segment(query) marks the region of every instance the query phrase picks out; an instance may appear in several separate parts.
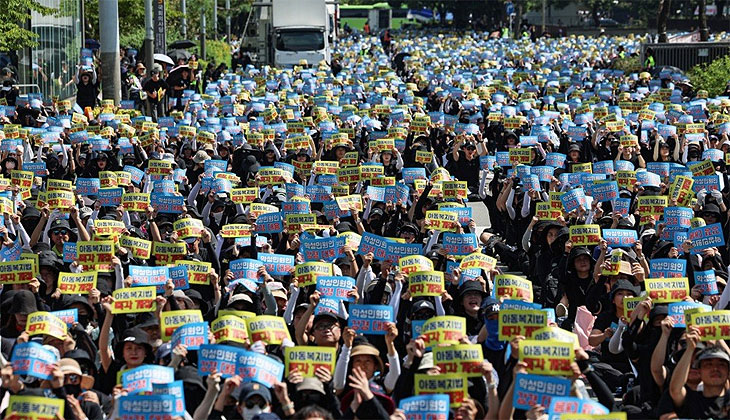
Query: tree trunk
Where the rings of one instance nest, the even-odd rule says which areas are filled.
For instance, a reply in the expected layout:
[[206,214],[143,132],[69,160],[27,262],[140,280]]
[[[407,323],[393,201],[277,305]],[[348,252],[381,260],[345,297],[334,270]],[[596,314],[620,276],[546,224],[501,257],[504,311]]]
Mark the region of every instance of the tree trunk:
[[667,21],[671,5],[671,0],[660,0],[659,12],[657,20],[657,26],[658,42],[663,43],[667,42]]
[[704,42],[708,41],[709,37],[709,32],[707,24],[706,7],[706,0],[699,0],[698,5],[699,9],[699,13],[698,17],[699,21],[699,27],[700,41]]

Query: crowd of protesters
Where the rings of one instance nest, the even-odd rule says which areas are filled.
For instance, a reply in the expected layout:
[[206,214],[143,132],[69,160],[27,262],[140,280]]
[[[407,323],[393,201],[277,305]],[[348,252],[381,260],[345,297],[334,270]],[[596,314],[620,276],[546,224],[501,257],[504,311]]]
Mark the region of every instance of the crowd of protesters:
[[[119,105],[98,99],[98,76],[92,66],[78,68],[76,105],[32,94],[0,96],[0,161],[2,362],[0,395],[5,418],[33,418],[40,413],[70,420],[153,418],[218,419],[418,419],[601,418],[729,418],[730,340],[728,218],[730,183],[725,164],[730,145],[730,87],[717,97],[694,87],[681,72],[650,66],[634,73],[609,68],[613,58],[638,52],[638,38],[489,39],[489,34],[387,33],[387,41],[374,36],[340,40],[336,72],[326,63],[305,63],[288,70],[246,65],[229,74],[221,67],[200,78],[185,59],[168,72],[138,63],[128,77],[128,97]],[[473,207],[486,206],[492,227],[478,227]]]

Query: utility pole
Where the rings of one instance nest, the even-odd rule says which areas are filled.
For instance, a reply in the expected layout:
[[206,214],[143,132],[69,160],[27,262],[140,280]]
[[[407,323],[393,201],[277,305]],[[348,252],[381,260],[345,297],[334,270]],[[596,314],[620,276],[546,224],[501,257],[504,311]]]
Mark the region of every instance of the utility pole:
[[181,33],[183,37],[183,38],[187,38],[187,13],[186,0],[181,0],[181,10],[182,16],[181,29]]
[[148,72],[151,72],[154,62],[154,34],[153,11],[153,0],[145,0],[145,27],[144,50],[145,51],[144,62]]
[[218,32],[217,27],[218,29],[217,22],[218,24],[217,5],[217,0],[213,0],[213,40],[217,40],[218,38]]
[[542,0],[542,24],[541,35],[545,33],[546,29],[546,1],[548,0]]
[[119,32],[118,3],[117,0],[99,0],[100,51],[102,66],[102,91],[104,99],[112,99],[117,106],[121,99],[120,51]]
[[231,26],[230,5],[230,0],[225,0],[226,16],[226,38],[227,42],[230,42],[231,38]]
[[206,42],[205,44],[206,38],[206,14],[204,10],[201,16],[201,30],[200,49],[200,53],[201,57],[200,58],[204,60],[206,59]]

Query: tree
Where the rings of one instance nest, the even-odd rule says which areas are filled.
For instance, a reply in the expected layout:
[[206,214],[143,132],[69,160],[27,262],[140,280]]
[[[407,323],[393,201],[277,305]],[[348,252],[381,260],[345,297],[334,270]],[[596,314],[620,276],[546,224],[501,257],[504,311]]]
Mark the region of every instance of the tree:
[[3,16],[0,20],[0,51],[11,51],[29,47],[33,47],[37,45],[36,39],[38,35],[31,31],[25,28],[27,23],[31,17],[31,12],[36,12],[44,15],[48,15],[54,13],[55,9],[44,6],[39,3],[35,0],[0,0],[0,6]]
[[658,13],[657,24],[658,42],[663,43],[667,42],[667,21],[671,4],[671,0],[660,0],[659,15]]

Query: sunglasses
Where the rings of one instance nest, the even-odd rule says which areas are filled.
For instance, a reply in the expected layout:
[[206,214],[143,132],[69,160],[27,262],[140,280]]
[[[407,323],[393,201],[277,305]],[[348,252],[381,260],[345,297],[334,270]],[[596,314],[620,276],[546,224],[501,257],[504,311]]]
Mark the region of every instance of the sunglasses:
[[248,409],[252,409],[257,406],[262,409],[265,408],[266,404],[264,401],[262,401],[257,404],[252,401],[247,401],[245,404],[246,408]]
[[58,230],[53,230],[52,233],[56,235],[66,235],[68,234],[68,230],[64,229],[56,229]]
[[326,331],[334,329],[338,324],[336,323],[321,323],[315,327],[315,330],[320,331]]

